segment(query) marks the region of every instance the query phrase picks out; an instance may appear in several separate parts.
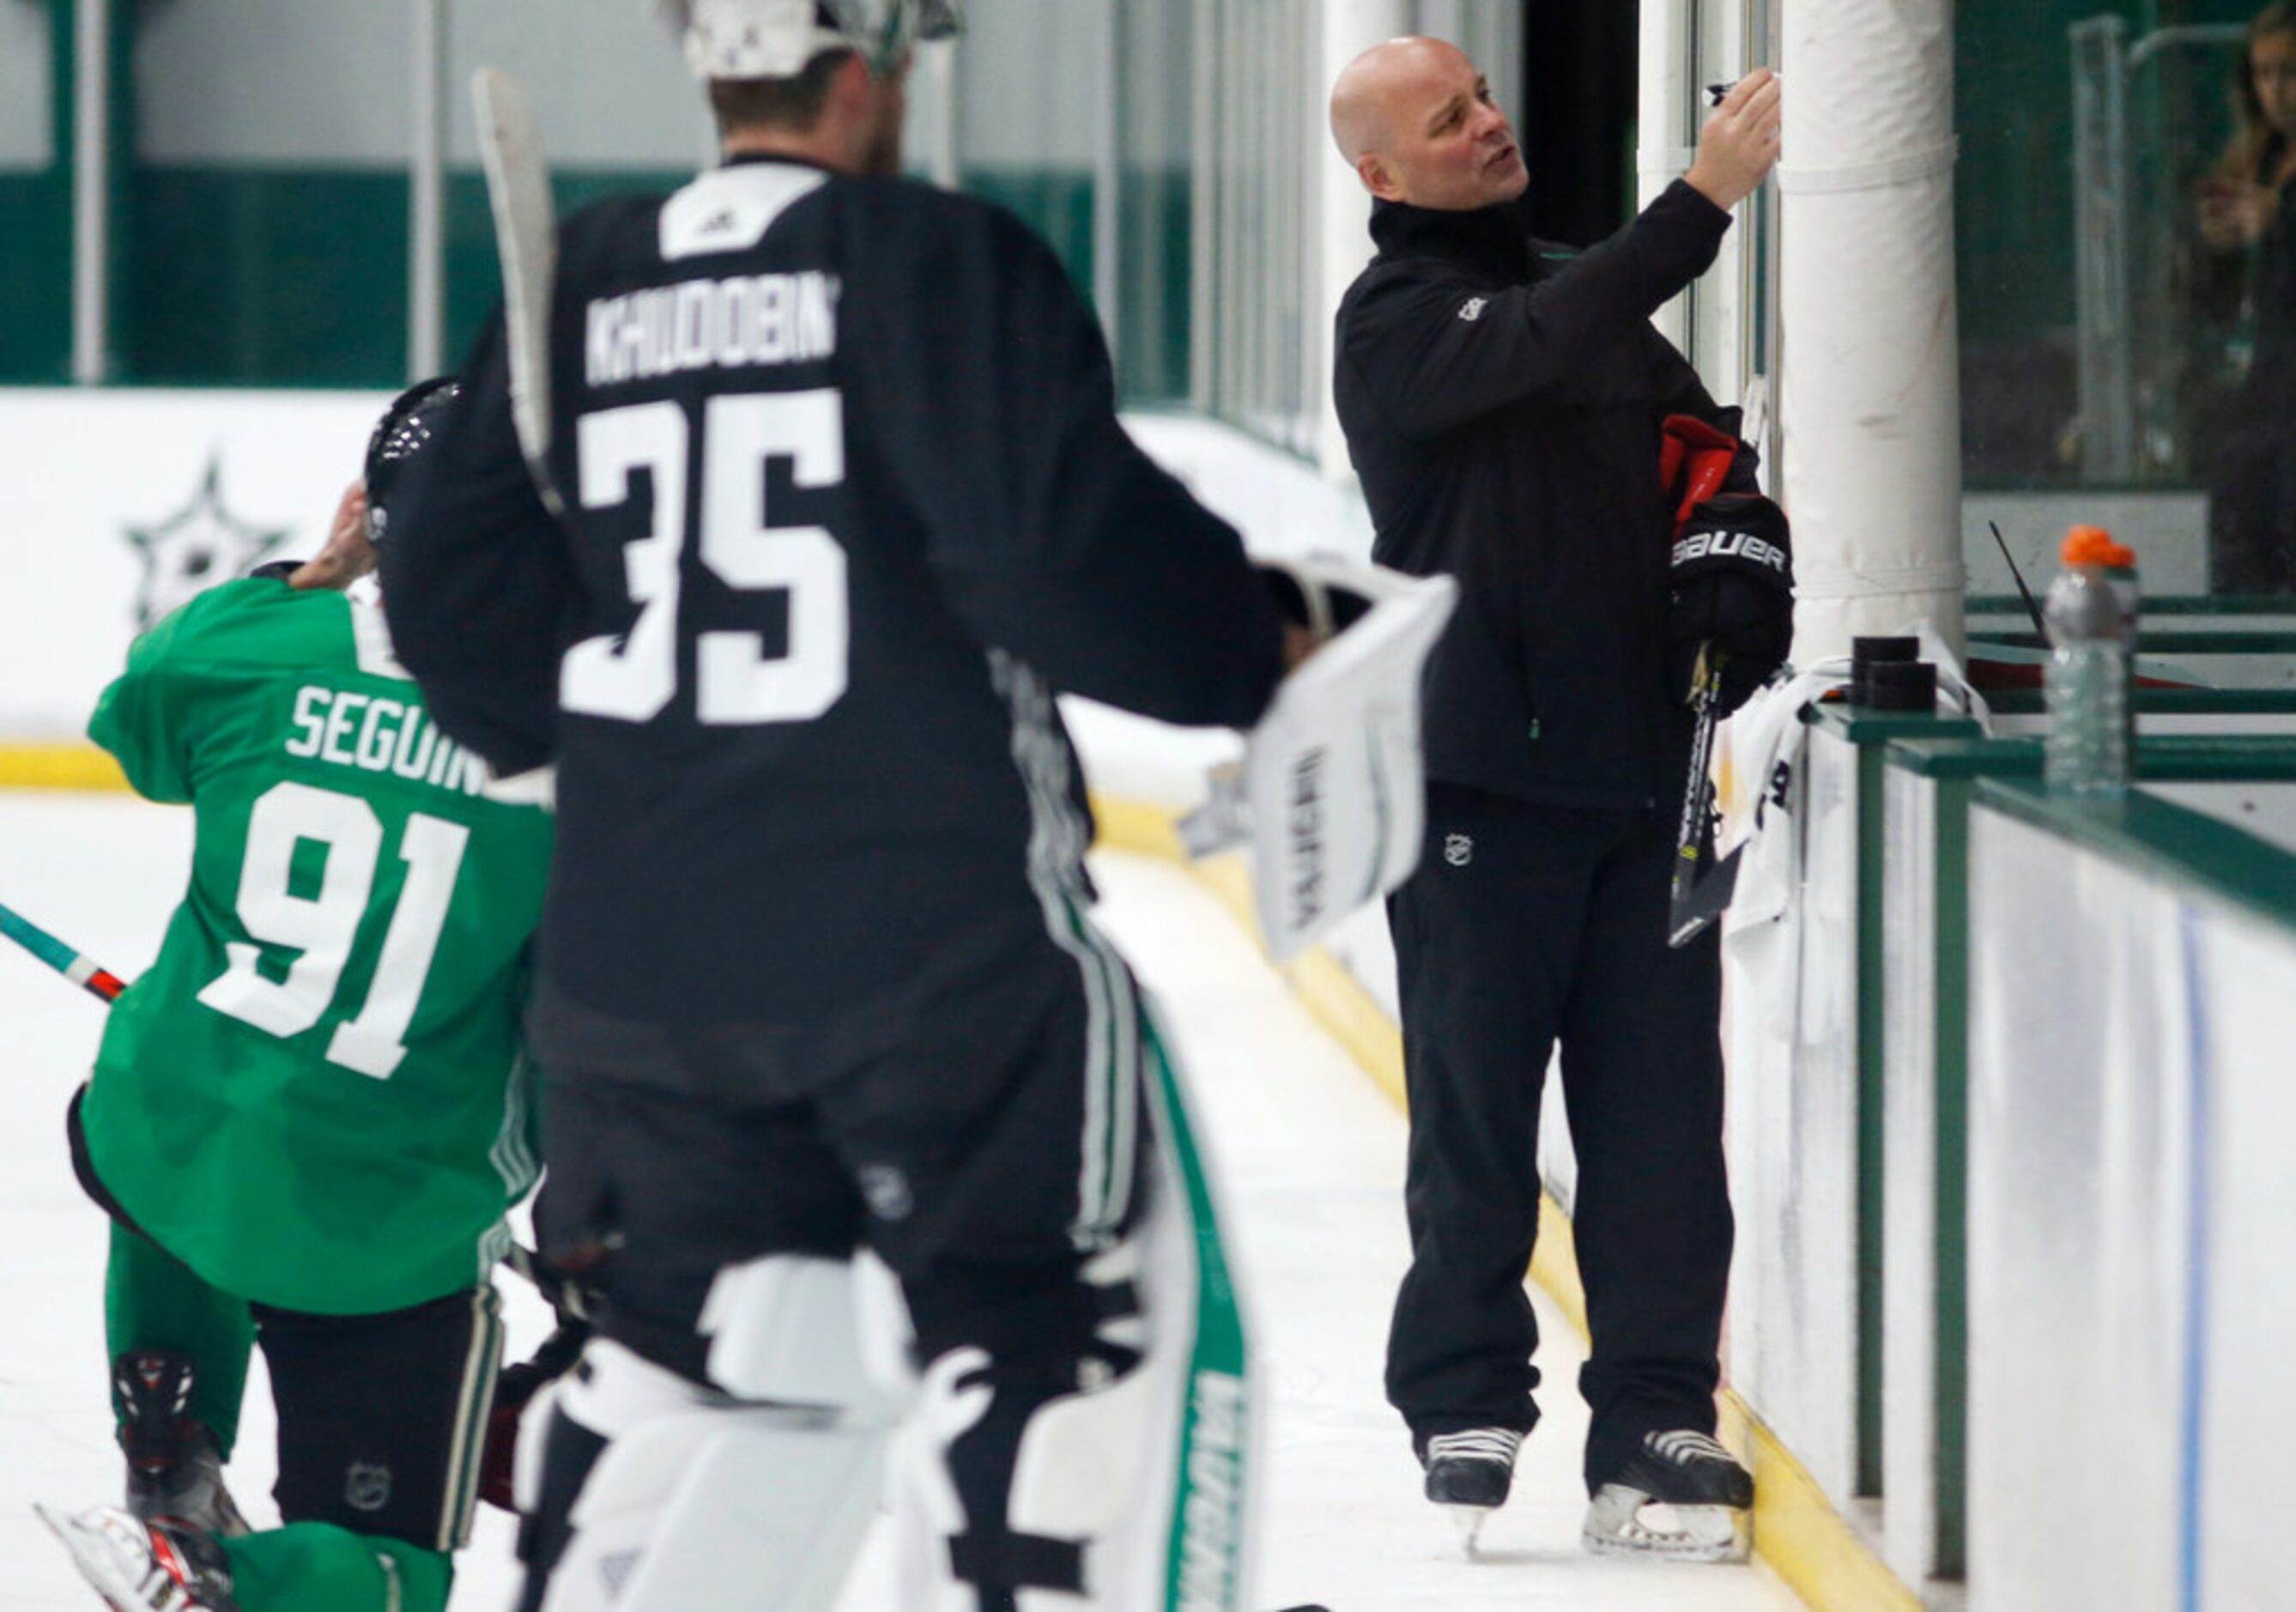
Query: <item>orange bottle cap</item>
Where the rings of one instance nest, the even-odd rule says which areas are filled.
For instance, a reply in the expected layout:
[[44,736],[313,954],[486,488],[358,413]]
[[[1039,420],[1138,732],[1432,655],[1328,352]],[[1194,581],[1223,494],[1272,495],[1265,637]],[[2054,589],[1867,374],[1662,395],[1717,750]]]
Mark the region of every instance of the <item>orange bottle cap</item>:
[[2068,565],[2091,565],[2123,568],[2133,567],[2135,561],[2134,550],[2114,541],[2108,530],[2100,527],[2077,524],[2069,530],[2062,549],[2061,562]]

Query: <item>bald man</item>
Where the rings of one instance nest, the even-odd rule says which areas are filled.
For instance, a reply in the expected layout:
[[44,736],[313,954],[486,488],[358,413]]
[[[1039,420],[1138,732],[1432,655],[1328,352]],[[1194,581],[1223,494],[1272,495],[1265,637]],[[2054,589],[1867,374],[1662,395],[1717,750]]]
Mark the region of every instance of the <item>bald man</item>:
[[[1679,951],[1667,945],[1668,890],[1692,720],[1666,670],[1672,519],[1660,481],[1661,422],[1684,414],[1735,435],[1736,411],[1719,408],[1648,317],[1711,264],[1736,204],[1759,186],[1778,154],[1780,86],[1766,70],[1741,82],[1708,124],[1692,171],[1617,235],[1581,253],[1531,238],[1521,204],[1530,177],[1513,131],[1472,61],[1447,43],[1402,38],[1365,53],[1334,85],[1332,130],[1372,195],[1376,258],[1344,298],[1337,324],[1335,399],[1387,565],[1459,579],[1463,606],[1429,667],[1427,847],[1417,875],[1391,898],[1412,1121],[1406,1199],[1414,1254],[1393,1312],[1387,1385],[1426,1470],[1425,1493],[1473,1530],[1506,1496],[1518,1445],[1536,1421],[1535,1319],[1521,1285],[1538,1217],[1535,1141],[1543,1074],[1556,1042],[1578,1167],[1574,1226],[1594,1345],[1579,1385],[1593,1413],[1585,1456],[1589,1549],[1717,1561],[1743,1556],[1751,1478],[1714,1440],[1718,1343],[1733,1236],[1722,1151],[1718,952],[1712,931]],[[1724,447],[1731,488],[1753,491],[1753,454]]]

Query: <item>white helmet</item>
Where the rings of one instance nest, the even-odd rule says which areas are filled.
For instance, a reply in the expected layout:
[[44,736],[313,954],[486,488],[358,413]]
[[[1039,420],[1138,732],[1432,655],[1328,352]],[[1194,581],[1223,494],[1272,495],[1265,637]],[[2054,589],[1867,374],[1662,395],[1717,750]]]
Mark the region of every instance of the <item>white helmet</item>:
[[655,0],[666,21],[682,35],[686,59],[697,77],[705,79],[787,78],[801,73],[816,56],[831,50],[851,49],[880,74],[900,64],[914,43],[952,37],[961,27],[960,0]]

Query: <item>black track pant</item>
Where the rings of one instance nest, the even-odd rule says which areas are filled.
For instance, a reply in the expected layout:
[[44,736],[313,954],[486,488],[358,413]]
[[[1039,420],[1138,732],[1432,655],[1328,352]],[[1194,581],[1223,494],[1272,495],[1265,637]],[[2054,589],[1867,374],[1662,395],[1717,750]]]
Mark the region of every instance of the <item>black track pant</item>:
[[1585,1467],[1590,1490],[1617,1473],[1648,1430],[1713,1427],[1718,1338],[1733,1237],[1722,1143],[1718,943],[1711,931],[1679,952],[1666,946],[1667,892],[1674,851],[1671,815],[1539,807],[1445,784],[1430,784],[1427,851],[1415,876],[1391,897],[1412,1122],[1406,1197],[1414,1260],[1398,1296],[1390,1342],[1387,1391],[1417,1440],[1468,1427],[1531,1427],[1537,1326],[1522,1284],[1536,1234],[1539,1186],[1534,1154],[1543,1074],[1559,1037],[1565,1099],[1578,1167],[1573,1225],[1594,1345],[1579,1386],[1594,1413]]

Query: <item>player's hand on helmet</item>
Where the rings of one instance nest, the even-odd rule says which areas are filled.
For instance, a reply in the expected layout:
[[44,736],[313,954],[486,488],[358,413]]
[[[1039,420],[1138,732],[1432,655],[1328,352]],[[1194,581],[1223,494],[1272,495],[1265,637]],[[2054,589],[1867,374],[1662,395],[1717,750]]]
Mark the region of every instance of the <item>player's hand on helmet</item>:
[[354,481],[346,489],[333,518],[325,544],[318,555],[297,568],[288,579],[291,587],[304,590],[340,590],[375,570],[378,561],[376,553],[367,536],[367,498],[364,481]]
[[1769,68],[1759,68],[1737,83],[1710,115],[1701,136],[1694,161],[1685,179],[1718,206],[1729,210],[1759,188],[1780,157],[1782,136],[1782,82]]

